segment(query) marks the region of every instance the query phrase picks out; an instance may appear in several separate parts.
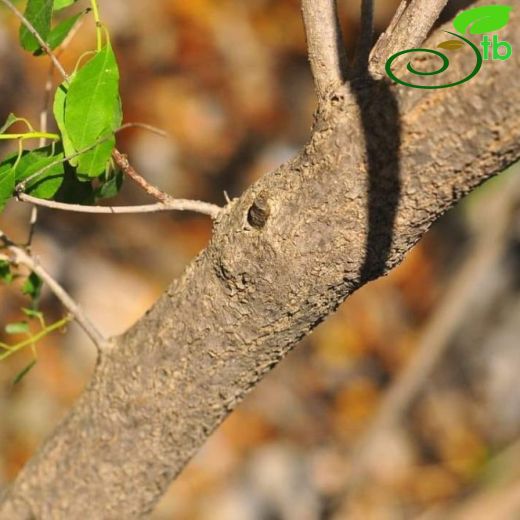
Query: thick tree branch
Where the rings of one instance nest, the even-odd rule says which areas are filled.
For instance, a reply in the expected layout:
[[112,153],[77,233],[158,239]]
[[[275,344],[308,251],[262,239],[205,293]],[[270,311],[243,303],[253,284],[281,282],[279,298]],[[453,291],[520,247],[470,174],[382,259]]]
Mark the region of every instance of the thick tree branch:
[[383,74],[385,63],[390,56],[399,51],[417,47],[424,41],[446,4],[448,0],[402,0],[395,14],[386,31],[382,33],[371,52],[369,69],[372,74],[379,76]]
[[[374,81],[350,91],[346,85],[322,101],[310,142],[297,157],[261,179],[223,210],[217,221],[211,243],[138,323],[115,341],[115,347],[102,354],[91,384],[36,457],[22,470],[0,506],[0,519],[136,518],[149,512],[174,478],[213,431],[255,384],[296,344],[355,290],[394,267],[439,216],[480,183],[520,158],[520,53],[515,51],[508,61],[486,63],[479,74],[462,86],[434,91],[423,91]],[[520,16],[516,11],[501,35],[516,49],[520,48]],[[469,55],[462,50],[451,59],[450,79],[461,77]],[[427,45],[433,49],[443,35],[434,35]],[[435,62],[426,57],[425,64],[435,68]]]
[[307,41],[310,62],[317,94],[321,98],[339,87],[344,82],[346,75],[346,54],[337,12],[336,0],[302,0],[302,9]]

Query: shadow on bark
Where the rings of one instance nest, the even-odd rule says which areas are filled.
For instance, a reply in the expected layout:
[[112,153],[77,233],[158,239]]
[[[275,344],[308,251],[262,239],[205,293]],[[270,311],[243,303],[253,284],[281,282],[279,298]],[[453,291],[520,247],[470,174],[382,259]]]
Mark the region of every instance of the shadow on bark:
[[398,103],[387,82],[371,78],[365,70],[363,75],[351,81],[351,87],[360,110],[366,148],[368,177],[368,228],[365,257],[360,272],[360,277],[362,282],[374,279],[384,274],[386,265],[391,253],[395,220],[399,204],[401,184],[399,174],[400,169],[399,152],[401,141],[401,130]]

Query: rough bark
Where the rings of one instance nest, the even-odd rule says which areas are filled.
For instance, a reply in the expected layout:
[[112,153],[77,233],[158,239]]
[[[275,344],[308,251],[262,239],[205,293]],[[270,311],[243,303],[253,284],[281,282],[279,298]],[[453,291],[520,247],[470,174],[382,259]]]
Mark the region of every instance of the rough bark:
[[[0,506],[0,519],[130,519],[148,513],[186,463],[249,390],[305,336],[356,289],[393,268],[437,218],[473,188],[520,157],[520,13],[513,13],[509,26],[500,35],[514,46],[511,60],[487,63],[476,77],[460,87],[431,91],[416,90],[368,79],[343,87],[323,102],[318,112],[310,142],[296,158],[260,179],[217,220],[210,245],[167,290],[158,302],[101,357],[91,383],[70,413],[30,463],[21,472]],[[472,51],[450,54],[452,76],[462,78]],[[431,48],[445,37],[437,33],[424,46]]]

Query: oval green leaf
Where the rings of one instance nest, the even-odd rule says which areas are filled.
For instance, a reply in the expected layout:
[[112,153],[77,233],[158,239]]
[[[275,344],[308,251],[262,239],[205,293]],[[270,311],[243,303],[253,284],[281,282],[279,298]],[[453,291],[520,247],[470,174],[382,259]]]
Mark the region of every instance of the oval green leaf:
[[[17,184],[41,171],[41,175],[37,176],[27,184],[25,191],[35,197],[45,199],[51,199],[58,191],[63,181],[64,173],[64,166],[62,161],[64,157],[62,149],[59,145],[53,145],[30,151],[24,151],[18,160],[18,154],[13,154],[0,163],[0,208],[3,199],[4,203],[13,195],[14,188]],[[1,182],[5,179],[4,183]]]
[[[77,158],[77,171],[80,176],[97,177],[103,173],[111,156],[115,143],[114,131],[120,126],[121,120],[119,90],[119,72],[115,56],[108,42],[99,52],[79,70],[75,74],[70,83],[68,90],[65,94],[64,113],[63,119],[65,131],[76,152],[89,149]],[[57,102],[62,103],[58,98]]]

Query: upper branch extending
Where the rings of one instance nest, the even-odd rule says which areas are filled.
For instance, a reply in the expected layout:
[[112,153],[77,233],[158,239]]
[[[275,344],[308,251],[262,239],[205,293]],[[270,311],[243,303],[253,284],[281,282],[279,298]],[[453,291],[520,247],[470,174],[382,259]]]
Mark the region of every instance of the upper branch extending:
[[372,50],[370,57],[369,69],[372,74],[379,75],[383,73],[385,63],[389,57],[398,51],[415,47],[419,45],[424,41],[446,4],[448,0],[402,0],[393,18],[385,32],[381,35]]
[[347,61],[337,10],[336,0],[302,0],[302,9],[307,41],[310,62],[316,89],[319,98],[323,98],[330,92],[339,87],[344,81],[346,77]]

